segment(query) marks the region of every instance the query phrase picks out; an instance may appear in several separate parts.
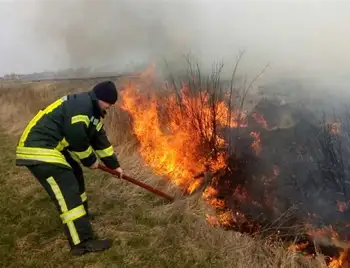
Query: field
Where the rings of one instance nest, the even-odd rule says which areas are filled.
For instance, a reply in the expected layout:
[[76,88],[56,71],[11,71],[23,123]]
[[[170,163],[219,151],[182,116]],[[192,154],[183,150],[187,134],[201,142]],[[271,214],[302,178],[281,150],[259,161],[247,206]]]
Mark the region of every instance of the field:
[[[253,237],[215,227],[206,221],[206,215],[210,209],[197,194],[184,198],[178,195],[178,189],[165,183],[159,176],[154,175],[152,169],[143,164],[142,158],[138,152],[138,144],[131,130],[127,115],[117,107],[108,114],[105,124],[110,139],[114,145],[125,173],[178,197],[175,202],[170,204],[138,187],[101,172],[84,169],[86,178],[88,198],[92,209],[104,213],[92,223],[99,236],[113,238],[115,242],[111,250],[98,254],[90,254],[77,258],[71,257],[61,226],[58,215],[45,192],[25,168],[19,168],[14,165],[14,153],[17,140],[28,121],[38,110],[64,94],[89,90],[98,80],[73,80],[75,81],[37,82],[26,82],[22,81],[2,82],[0,92],[1,110],[0,114],[1,162],[0,183],[2,191],[0,198],[0,219],[2,234],[0,238],[0,267],[204,267],[294,267],[327,267],[322,255],[311,258],[290,250],[281,243],[272,243],[257,236]],[[123,77],[116,81],[117,85],[126,83]]]

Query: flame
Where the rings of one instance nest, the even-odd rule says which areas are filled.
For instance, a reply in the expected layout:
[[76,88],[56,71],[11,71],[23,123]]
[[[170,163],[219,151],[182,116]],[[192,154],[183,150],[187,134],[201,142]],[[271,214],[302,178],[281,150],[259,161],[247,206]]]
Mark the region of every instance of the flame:
[[342,202],[338,200],[336,201],[337,203],[337,205],[340,212],[344,212],[345,210],[349,209],[350,205],[350,204],[349,200],[348,202]]
[[225,140],[215,133],[214,122],[218,126],[236,127],[240,125],[244,128],[246,115],[235,111],[229,112],[228,108],[224,102],[217,102],[214,109],[211,107],[208,94],[202,93],[197,96],[192,96],[188,86],[183,86],[178,97],[175,93],[165,97],[157,96],[154,90],[145,93],[135,84],[129,84],[122,93],[123,103],[121,108],[129,112],[133,121],[133,132],[136,136],[140,144],[140,153],[146,163],[159,175],[168,177],[175,184],[182,187],[186,192],[191,193],[201,185],[201,181],[193,178],[198,174],[208,169],[214,172],[226,166],[226,152],[213,152],[213,148],[225,147]]
[[[332,225],[328,226],[330,227],[324,227],[311,231],[308,232],[309,235],[315,239],[318,240],[326,242],[326,244],[333,245],[339,248],[343,249],[344,250],[340,252],[339,257],[334,257],[330,258],[328,265],[328,267],[333,268],[349,268],[348,257],[350,245],[350,243],[346,241],[341,241],[339,235],[339,233],[337,233]],[[295,251],[302,250],[303,244],[299,244],[301,245],[293,245],[289,247],[289,250]]]
[[204,191],[202,195],[202,198],[209,203],[212,207],[217,208],[223,208],[225,207],[225,203],[223,200],[219,200],[216,196],[217,194],[217,190],[211,186],[208,186]]
[[[230,111],[229,107],[222,101],[217,101],[213,106],[208,94],[204,92],[194,95],[189,86],[183,85],[178,94],[169,94],[165,91],[162,95],[157,94],[153,88],[149,91],[145,91],[145,87],[140,88],[138,83],[130,83],[121,93],[123,101],[121,108],[129,113],[132,119],[132,129],[139,142],[139,151],[145,163],[152,168],[156,174],[166,177],[173,183],[181,188],[187,193],[192,193],[204,183],[205,179],[198,179],[198,174],[203,174],[208,171],[212,174],[226,167],[227,163],[227,151],[215,151],[214,148],[226,148],[225,140],[216,132],[214,126],[235,128],[247,126],[247,117],[246,112]],[[224,209],[226,205],[224,200],[217,198],[218,193],[214,186],[206,185],[201,198],[215,210],[215,216],[207,215],[207,221],[213,225],[230,226],[237,217],[244,218],[238,212],[234,214],[231,210]],[[150,85],[148,80],[152,73],[152,69],[143,75],[141,79],[146,79],[146,83]],[[212,178],[212,185],[216,179]]]
[[349,263],[347,262],[348,254],[348,249],[345,249],[342,253],[341,251],[339,258],[335,259],[332,259],[328,266],[331,268],[349,268]]
[[[133,132],[139,142],[139,151],[145,163],[152,168],[155,173],[168,179],[187,193],[192,193],[201,187],[206,182],[206,178],[198,178],[198,174],[208,172],[212,174],[219,170],[227,167],[227,155],[225,150],[216,150],[227,146],[224,140],[216,131],[216,126],[233,128],[242,127],[247,127],[247,116],[246,112],[235,110],[230,111],[224,101],[217,101],[213,107],[209,94],[201,91],[197,94],[193,94],[189,85],[182,85],[181,90],[175,94],[164,90],[161,94],[157,94],[154,89],[147,91],[147,87],[153,87],[148,78],[154,74],[155,66],[153,65],[139,77],[144,82],[145,87],[140,87],[138,83],[130,83],[121,93],[123,101],[121,108],[131,115]],[[209,185],[205,185],[202,195],[203,200],[215,210],[215,215],[206,214],[206,219],[211,225],[224,227],[243,225],[251,229],[259,230],[261,226],[255,223],[249,223],[245,215],[234,208],[227,209],[226,200],[218,198],[218,190],[214,187],[215,177]],[[238,202],[245,203],[249,202],[258,206],[263,206],[258,202],[252,199],[244,188],[237,186],[232,193]],[[345,249],[338,258],[331,259],[329,267],[336,268],[347,267],[348,250]],[[262,150],[260,132],[249,132],[253,140],[251,145],[257,156]],[[272,166],[273,175],[264,180],[264,185],[268,187],[280,174],[279,166]],[[291,245],[288,249],[292,251],[304,250],[309,246],[309,242]],[[253,117],[257,123],[267,129],[267,122],[262,115],[255,113]],[[323,229],[308,233],[313,237],[329,235],[329,231]],[[265,191],[266,204],[273,205],[273,194],[269,191]],[[334,244],[339,244],[337,233],[332,230],[330,237]],[[333,123],[331,131],[334,135],[339,133],[339,125]],[[347,208],[348,204],[338,202],[338,206],[341,211]]]
[[258,132],[251,132],[250,135],[254,140],[252,144],[252,147],[256,153],[258,155],[261,151],[262,150],[261,145],[260,133]]
[[309,246],[309,242],[307,240],[306,242],[298,244],[293,244],[288,247],[288,250],[293,251],[293,252],[300,251],[308,247]]
[[255,112],[255,113],[252,114],[253,120],[254,118],[256,122],[264,128],[267,129],[268,127],[268,125],[263,115],[260,114]]

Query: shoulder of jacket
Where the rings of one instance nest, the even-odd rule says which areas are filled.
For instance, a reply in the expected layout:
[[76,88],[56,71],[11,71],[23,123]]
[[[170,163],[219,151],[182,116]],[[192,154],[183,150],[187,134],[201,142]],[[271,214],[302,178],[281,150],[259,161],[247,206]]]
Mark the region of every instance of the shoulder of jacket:
[[91,99],[87,93],[83,92],[84,93],[80,93],[69,95],[67,97],[67,104],[66,104],[68,107],[78,111],[85,112],[91,114],[92,114],[93,108],[92,102]]
[[70,114],[75,117],[80,116],[80,115],[87,116],[90,123],[90,124],[95,126],[98,130],[102,128],[103,124],[103,118],[99,115],[101,114],[97,113],[92,100],[90,96],[87,92],[82,92],[84,93],[73,94],[66,97],[68,110],[70,110]]

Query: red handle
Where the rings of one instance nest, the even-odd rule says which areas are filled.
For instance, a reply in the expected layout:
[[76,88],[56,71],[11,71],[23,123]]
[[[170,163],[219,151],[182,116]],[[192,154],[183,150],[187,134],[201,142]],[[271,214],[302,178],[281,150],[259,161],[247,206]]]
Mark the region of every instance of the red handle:
[[[126,180],[143,188],[151,192],[168,200],[172,202],[175,199],[165,193],[158,190],[148,185],[129,176],[123,174],[122,179]],[[98,168],[113,175],[117,177],[120,177],[120,173],[115,170],[112,170],[103,165],[99,164]]]

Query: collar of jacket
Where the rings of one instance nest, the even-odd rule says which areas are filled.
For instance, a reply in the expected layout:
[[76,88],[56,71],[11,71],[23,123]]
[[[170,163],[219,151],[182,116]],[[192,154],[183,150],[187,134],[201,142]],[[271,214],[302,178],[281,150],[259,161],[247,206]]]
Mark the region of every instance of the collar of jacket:
[[92,101],[94,112],[95,115],[100,117],[104,118],[106,114],[106,111],[103,111],[100,107],[98,103],[98,100],[94,92],[93,91],[89,91],[91,92],[88,92],[88,94],[90,97]]

